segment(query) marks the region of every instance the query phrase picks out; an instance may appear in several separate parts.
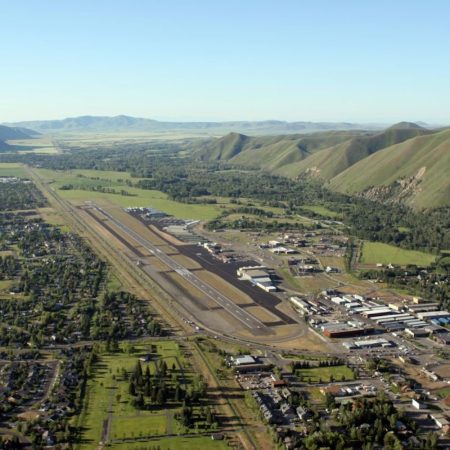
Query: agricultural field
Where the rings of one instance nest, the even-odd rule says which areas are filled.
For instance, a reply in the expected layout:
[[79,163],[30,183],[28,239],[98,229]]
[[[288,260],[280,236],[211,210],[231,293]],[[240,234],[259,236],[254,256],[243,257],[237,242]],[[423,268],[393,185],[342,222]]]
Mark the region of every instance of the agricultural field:
[[[109,447],[120,449],[131,448],[135,445],[156,445],[163,449],[200,448],[208,442],[208,448],[215,449],[227,448],[226,443],[221,441],[211,441],[209,430],[204,428],[204,423],[197,423],[195,428],[183,425],[175,416],[181,411],[181,403],[168,400],[161,404],[149,401],[145,407],[137,408],[134,402],[135,397],[130,392],[130,381],[138,363],[142,366],[142,374],[150,373],[150,379],[155,380],[163,362],[167,365],[166,385],[169,390],[173,389],[173,385],[178,384],[188,393],[198,379],[186,357],[185,352],[178,342],[171,340],[160,340],[134,344],[122,344],[116,353],[104,352],[93,368],[93,374],[87,386],[83,410],[76,423],[82,431],[80,441],[75,449],[95,449],[100,441],[107,442]],[[193,406],[194,414],[199,414],[201,406]]]
[[409,250],[382,243],[376,242],[364,241],[362,248],[362,253],[360,261],[363,264],[384,264],[405,265],[409,264],[422,265],[426,266],[435,261],[435,256],[433,255],[418,251]]

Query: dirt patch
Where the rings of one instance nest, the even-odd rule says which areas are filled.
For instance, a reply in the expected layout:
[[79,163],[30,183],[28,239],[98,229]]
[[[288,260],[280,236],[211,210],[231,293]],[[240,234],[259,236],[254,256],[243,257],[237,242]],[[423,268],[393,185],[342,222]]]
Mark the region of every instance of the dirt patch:
[[252,299],[234,286],[229,283],[219,276],[213,273],[209,272],[205,270],[198,270],[200,271],[195,271],[195,275],[218,290],[224,295],[235,303],[239,305],[252,304],[256,305]]
[[247,313],[248,312],[263,322],[275,322],[279,320],[279,318],[274,315],[264,308],[259,306],[251,306],[246,308]]
[[181,276],[175,272],[164,274],[168,279],[172,280],[181,290],[186,292],[189,296],[200,301],[202,306],[208,309],[212,309],[218,307],[218,304],[212,299],[206,296],[205,294],[190,283],[187,283],[185,279]]
[[200,264],[199,264],[195,261],[181,254],[177,254],[172,256],[172,259],[186,268],[192,270],[197,270],[202,268]]
[[179,246],[185,245],[187,244],[183,242],[178,239],[172,235],[163,231],[159,229],[155,226],[153,225],[149,225],[149,228],[164,239],[174,245]]

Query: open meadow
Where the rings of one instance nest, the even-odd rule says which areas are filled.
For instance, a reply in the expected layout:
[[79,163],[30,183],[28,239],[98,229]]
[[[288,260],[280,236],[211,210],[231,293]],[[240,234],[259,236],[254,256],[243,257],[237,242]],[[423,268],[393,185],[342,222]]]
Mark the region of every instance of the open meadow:
[[[159,191],[136,188],[128,185],[127,181],[137,182],[138,178],[133,179],[127,172],[85,170],[61,171],[44,169],[38,169],[39,175],[51,182],[52,188],[56,190],[59,196],[76,204],[82,204],[86,201],[98,201],[102,203],[120,207],[150,207],[161,210],[179,219],[210,220],[218,216],[221,211],[221,207],[217,205],[190,204],[177,202],[169,199],[165,193]],[[97,189],[113,190],[116,192],[101,192]]]
[[362,254],[360,262],[363,264],[387,264],[404,265],[413,264],[426,266],[432,263],[437,258],[433,255],[418,251],[404,249],[383,243],[376,242],[364,241],[362,248]]

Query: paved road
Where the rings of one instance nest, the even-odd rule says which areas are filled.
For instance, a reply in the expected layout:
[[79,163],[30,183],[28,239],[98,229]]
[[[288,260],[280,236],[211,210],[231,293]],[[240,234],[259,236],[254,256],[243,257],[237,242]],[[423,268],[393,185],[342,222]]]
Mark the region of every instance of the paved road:
[[263,334],[271,332],[267,326],[255,317],[243,309],[238,306],[230,299],[221,293],[212,286],[202,280],[192,272],[177,262],[172,258],[140,235],[119,221],[106,211],[93,203],[92,207],[102,214],[126,234],[145,248],[156,257],[185,280],[204,293],[208,297],[213,300],[239,321],[247,327],[258,334]]

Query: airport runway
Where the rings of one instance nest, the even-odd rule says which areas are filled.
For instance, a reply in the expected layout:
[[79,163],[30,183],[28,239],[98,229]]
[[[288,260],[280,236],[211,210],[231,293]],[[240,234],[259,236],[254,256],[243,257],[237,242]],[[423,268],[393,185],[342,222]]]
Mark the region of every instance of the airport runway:
[[99,206],[92,204],[91,207],[99,212],[126,234],[149,251],[153,255],[188,282],[201,291],[249,329],[256,331],[260,334],[263,332],[269,332],[268,327],[255,317],[235,304],[232,300],[225,296],[209,284],[205,282],[198,277],[150,242],[115,218]]

